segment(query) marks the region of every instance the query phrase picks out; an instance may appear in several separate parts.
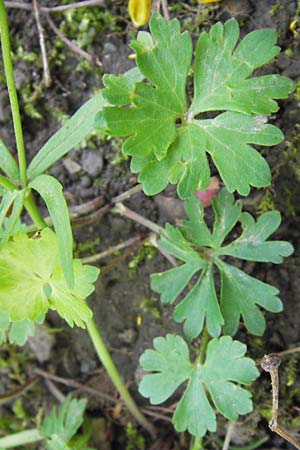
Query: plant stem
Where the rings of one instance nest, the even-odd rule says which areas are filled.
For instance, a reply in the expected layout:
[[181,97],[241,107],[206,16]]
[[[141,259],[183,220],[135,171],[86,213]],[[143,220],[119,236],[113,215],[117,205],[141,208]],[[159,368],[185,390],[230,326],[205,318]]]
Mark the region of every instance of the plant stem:
[[190,449],[188,450],[203,450],[204,448],[202,444],[202,438],[200,437],[193,437],[191,440]]
[[26,162],[25,151],[22,127],[19,106],[16,88],[14,78],[10,44],[7,17],[3,0],[0,0],[0,30],[2,51],[5,75],[11,107],[16,143],[19,163],[20,179],[24,186],[27,185]]
[[40,229],[41,229],[47,226],[47,225],[36,204],[33,199],[32,194],[30,191],[27,197],[24,202],[24,205],[28,213],[39,230]]
[[38,429],[34,429],[30,430],[27,430],[17,433],[1,438],[0,439],[0,448],[4,448],[4,449],[22,446],[39,441],[43,440],[44,438],[41,434]]
[[99,358],[106,370],[109,376],[129,410],[138,422],[153,436],[156,434],[154,426],[146,419],[139,409],[135,402],[131,396],[120,375],[115,365],[99,331],[93,319],[91,319],[87,325],[87,330],[89,334],[95,349]]

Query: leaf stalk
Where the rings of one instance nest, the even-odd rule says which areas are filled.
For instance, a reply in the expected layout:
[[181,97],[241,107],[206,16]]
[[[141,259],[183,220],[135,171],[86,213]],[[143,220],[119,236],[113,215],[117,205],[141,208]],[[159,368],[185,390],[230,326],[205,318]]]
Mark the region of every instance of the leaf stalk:
[[23,185],[27,187],[26,160],[23,133],[18,99],[13,72],[13,67],[11,55],[11,51],[7,18],[4,2],[4,0],[0,0],[0,32],[2,52],[3,57],[4,69],[10,102],[11,106],[14,130],[18,155],[20,178]]
[[123,381],[118,370],[115,365],[107,348],[94,320],[92,318],[87,324],[87,330],[88,332],[96,352],[101,362],[105,368],[111,380],[118,391],[121,397],[129,410],[136,420],[154,437],[156,433],[154,426],[147,420],[141,412],[128,390]]

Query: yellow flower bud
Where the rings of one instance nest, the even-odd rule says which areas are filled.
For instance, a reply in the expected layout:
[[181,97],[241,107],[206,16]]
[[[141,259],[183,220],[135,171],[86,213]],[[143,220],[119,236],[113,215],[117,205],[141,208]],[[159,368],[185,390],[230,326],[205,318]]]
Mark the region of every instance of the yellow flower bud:
[[132,21],[135,27],[140,27],[146,25],[150,17],[151,10],[152,0],[129,0],[128,7],[129,14]]
[[223,1],[221,0],[198,0],[200,4],[201,3],[205,4],[208,3],[213,3]]

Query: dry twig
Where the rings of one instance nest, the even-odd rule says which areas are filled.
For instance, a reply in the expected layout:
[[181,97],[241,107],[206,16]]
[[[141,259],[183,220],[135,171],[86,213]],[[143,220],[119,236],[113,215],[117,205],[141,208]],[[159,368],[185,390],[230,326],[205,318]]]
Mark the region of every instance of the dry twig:
[[[82,8],[85,7],[91,7],[104,6],[106,0],[86,0],[82,1],[76,2],[70,4],[48,7],[41,6],[40,9],[41,12],[53,13],[54,12],[64,12],[69,10]],[[5,1],[6,8],[10,8],[21,9],[25,10],[32,11],[33,7],[29,3],[25,3],[16,1]]]
[[45,13],[48,24],[53,31],[61,40],[67,46],[76,54],[77,54],[85,59],[90,63],[92,64],[96,64],[97,66],[102,67],[102,64],[100,60],[96,57],[90,54],[84,50],[79,47],[71,41],[58,29],[48,13]]
[[269,428],[291,444],[298,449],[300,449],[300,443],[295,439],[283,428],[278,424],[278,413],[279,391],[279,382],[278,367],[280,366],[281,360],[279,356],[275,354],[271,354],[269,355],[265,355],[261,363],[263,370],[270,373],[272,388],[272,417],[269,423]]
[[44,75],[44,83],[47,88],[51,85],[51,79],[48,61],[47,56],[44,33],[40,18],[40,11],[39,7],[38,0],[33,0],[33,8],[38,32],[40,49],[41,49],[42,60]]

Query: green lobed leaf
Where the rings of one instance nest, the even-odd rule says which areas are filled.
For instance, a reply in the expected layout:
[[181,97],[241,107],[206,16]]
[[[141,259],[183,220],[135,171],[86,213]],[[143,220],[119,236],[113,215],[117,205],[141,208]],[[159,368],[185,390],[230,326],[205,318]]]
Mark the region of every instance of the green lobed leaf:
[[241,315],[248,331],[255,335],[262,335],[265,329],[265,320],[264,316],[257,306],[260,306],[273,313],[281,312],[283,308],[281,300],[278,298],[279,290],[272,286],[254,278],[237,268],[229,265],[223,262],[218,262],[218,266],[221,274],[221,309],[225,322],[223,333],[230,335],[234,335],[238,328]]
[[19,170],[16,162],[12,155],[1,139],[0,140],[0,169],[2,169],[11,179],[15,180],[19,180]]
[[242,206],[242,201],[239,200],[235,202],[234,200],[234,196],[225,189],[222,189],[217,198],[212,199],[212,204],[214,212],[213,239],[214,244],[212,245],[218,247],[222,244],[226,237],[236,224],[241,216]]
[[[191,39],[187,32],[181,33],[178,20],[166,21],[156,13],[152,18],[149,25],[154,41],[148,33],[143,32],[138,34],[137,40],[130,43],[136,52],[137,66],[142,74],[150,80],[151,84],[136,83],[131,108],[109,107],[104,108],[104,115],[108,132],[114,135],[131,136],[125,143],[123,149],[125,154],[136,155],[143,149],[143,153],[153,152],[159,160],[166,156],[167,150],[176,137],[176,119],[182,117],[187,108],[186,103],[185,86],[192,55],[192,48]],[[107,95],[104,90],[103,96]]]
[[[73,399],[69,395],[59,407],[53,407],[49,415],[45,419],[41,428],[41,432],[47,439],[47,448],[52,449],[69,449],[67,445],[63,446],[63,444],[67,444],[70,440],[77,432],[83,422],[83,416],[86,406],[86,400],[82,399],[81,400]],[[59,446],[55,447],[54,444],[58,442]]]
[[39,237],[29,238],[25,233],[19,232],[5,246],[0,254],[0,310],[8,312],[11,321],[27,320],[34,321],[50,309],[56,310],[67,322],[71,326],[75,324],[83,328],[93,315],[85,301],[86,297],[94,290],[93,284],[97,278],[99,272],[97,268],[82,264],[79,259],[72,262],[75,278],[74,288],[70,289],[65,280],[59,258],[58,241],[54,232],[45,227],[41,232]]
[[[234,195],[223,189],[213,201],[215,219],[212,233],[204,221],[204,210],[196,196],[186,201],[185,206],[188,217],[179,228],[167,225],[159,243],[162,248],[184,263],[163,273],[151,274],[151,289],[160,294],[162,303],[173,303],[179,299],[174,311],[174,319],[178,322],[184,322],[184,333],[190,339],[194,339],[200,334],[205,323],[211,336],[218,337],[224,324],[223,332],[232,335],[236,333],[241,315],[249,332],[260,336],[265,330],[265,320],[259,306],[271,312],[281,312],[282,304],[278,296],[279,291],[274,287],[253,278],[242,271],[223,262],[222,258],[227,255],[255,261],[281,262],[283,257],[292,254],[293,246],[286,241],[266,241],[280,224],[280,214],[276,212],[265,213],[256,222],[249,213],[242,213],[242,204],[240,200],[234,202]],[[241,236],[229,244],[221,246],[239,220],[243,229]],[[217,267],[221,275],[221,292],[219,302],[216,293],[214,278],[214,267]]]
[[68,208],[62,191],[63,191],[62,185],[54,177],[44,174],[38,176],[30,183],[30,187],[38,192],[45,202],[53,223],[55,231],[57,235],[61,265],[67,282],[70,288],[72,288],[74,284],[74,278],[72,261],[73,259],[73,242],[72,231],[70,223]]
[[293,252],[293,247],[290,243],[283,241],[272,241],[266,242],[269,236],[280,226],[281,218],[279,211],[271,211],[264,214],[255,222],[254,218],[248,213],[242,213],[240,220],[243,230],[241,236],[232,243],[222,248],[221,254],[223,255],[234,256],[242,259],[266,262],[281,263],[284,257],[290,256]]
[[18,194],[18,191],[6,191],[3,195],[1,200],[0,207],[0,227],[2,227],[4,221],[12,205]]
[[280,52],[280,48],[275,45],[277,38],[276,31],[269,29],[262,29],[251,32],[237,45],[239,34],[239,25],[235,19],[230,19],[224,25],[219,22],[212,27],[209,33],[202,33],[197,44],[194,73],[195,71],[195,94],[191,109],[194,114],[206,111],[216,111],[229,110],[254,114],[269,115],[278,110],[278,104],[272,99],[286,98],[293,89],[293,83],[290,79],[277,75],[271,75],[249,78],[254,70],[269,62]]
[[103,91],[103,95],[106,100],[110,103],[116,105],[121,105],[130,104],[134,96],[134,92],[135,84],[142,81],[144,77],[141,73],[137,66],[127,72],[121,76],[111,75],[105,74],[103,78],[103,83],[105,87]]
[[[112,84],[102,92],[113,104],[103,108],[99,122],[109,134],[128,137],[123,146],[123,152],[132,157],[131,170],[140,174],[138,179],[147,195],[154,195],[162,191],[170,183],[176,183],[179,197],[185,199],[191,197],[196,189],[205,190],[209,184],[210,172],[206,151],[211,157],[230,193],[236,190],[242,195],[248,195],[251,186],[260,187],[269,185],[271,177],[269,166],[262,156],[250,144],[266,146],[275,145],[282,141],[283,136],[279,129],[266,123],[266,116],[277,110],[277,104],[273,99],[285,98],[293,89],[293,82],[287,78],[277,75],[250,78],[253,70],[270,61],[280,50],[275,46],[276,34],[273,30],[259,30],[249,34],[236,46],[239,36],[238,22],[234,19],[214,25],[209,34],[203,32],[198,41],[194,71],[194,98],[189,109],[186,99],[186,81],[192,54],[190,37],[185,33],[180,33],[179,22],[175,19],[169,23],[155,13],[150,22],[151,34],[142,31],[132,45],[137,55],[137,67],[145,77],[145,82],[128,83],[126,76],[112,77],[116,91],[112,95]],[[195,119],[198,114],[207,111],[227,111],[210,120]]]
[[6,203],[2,210],[2,202],[0,207],[1,211],[0,213],[1,217],[1,220],[5,218],[3,214],[7,214],[10,206],[13,205],[9,218],[5,223],[5,227],[1,229],[0,236],[0,248],[2,248],[16,229],[21,214],[23,209],[25,194],[25,190],[19,191],[13,191],[11,196],[9,199],[9,192],[2,198]]
[[11,322],[8,312],[0,311],[0,344],[8,340],[10,344],[15,344],[21,346],[25,344],[30,336],[34,336],[35,332],[35,322],[41,324],[45,320],[45,315],[42,314],[36,321],[24,320],[19,320]]
[[201,365],[197,360],[194,364],[190,363],[188,348],[184,340],[179,336],[169,334],[165,338],[161,337],[154,339],[154,350],[146,350],[140,358],[140,364],[145,370],[153,373],[144,375],[139,387],[139,391],[144,397],[149,398],[152,404],[159,404],[169,398],[184,381],[188,381],[187,387],[174,413],[173,422],[176,430],[180,432],[187,430],[195,436],[204,436],[207,431],[216,431],[216,415],[206,393],[206,388],[214,405],[219,412],[230,420],[237,420],[238,416],[252,411],[251,393],[234,383],[249,384],[257,378],[259,373],[254,363],[251,359],[244,357],[247,347],[239,341],[233,341],[231,337],[227,336],[212,340],[208,344],[205,363]]
[[202,272],[201,276],[197,282],[186,297],[175,307],[174,316],[175,321],[180,322],[185,321],[184,326],[184,332],[187,338],[191,340],[199,336],[203,328],[205,317],[208,332],[211,336],[216,337],[220,335],[222,325],[225,323],[221,313],[215,290],[213,273],[211,265],[206,270]]
[[96,113],[106,104],[101,92],[99,92],[90,99],[64,124],[42,147],[32,160],[28,168],[27,173],[30,180],[32,180],[44,172],[52,165],[61,158],[73,148],[82,142],[85,137],[94,130],[94,122]]

